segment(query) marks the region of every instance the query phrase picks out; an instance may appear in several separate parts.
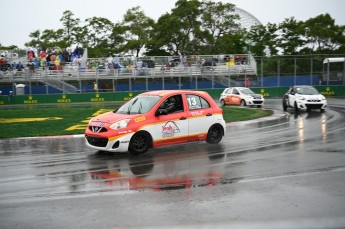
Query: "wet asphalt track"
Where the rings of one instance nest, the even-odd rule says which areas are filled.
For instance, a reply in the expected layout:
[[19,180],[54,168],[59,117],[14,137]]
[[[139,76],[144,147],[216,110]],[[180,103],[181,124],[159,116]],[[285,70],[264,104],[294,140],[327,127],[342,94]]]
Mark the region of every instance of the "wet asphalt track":
[[196,143],[153,149],[141,156],[132,156],[126,153],[119,154],[103,153],[86,148],[83,138],[49,138],[0,140],[0,228],[75,228],[166,227],[176,226],[183,228],[189,225],[199,229],[201,224],[206,228],[257,228],[261,226],[265,228],[276,228],[280,225],[284,225],[288,228],[345,228],[345,99],[329,99],[329,108],[324,114],[317,111],[296,113],[292,110],[282,114],[280,100],[267,100],[265,108],[276,109],[279,118],[252,122],[232,123],[228,125],[226,137],[217,145],[209,145],[205,143]]

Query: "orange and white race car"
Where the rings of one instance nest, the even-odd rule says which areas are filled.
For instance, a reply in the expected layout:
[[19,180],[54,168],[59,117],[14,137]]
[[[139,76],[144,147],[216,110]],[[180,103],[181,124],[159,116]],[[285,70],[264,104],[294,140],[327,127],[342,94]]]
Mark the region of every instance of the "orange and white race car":
[[263,96],[259,94],[255,94],[253,91],[248,88],[244,87],[229,87],[231,88],[227,88],[222,92],[219,100],[220,106],[230,105],[251,106],[256,106],[260,109],[264,104],[264,98]]
[[132,99],[114,111],[102,114],[91,119],[85,131],[85,137],[87,146],[98,150],[114,152],[124,152],[128,151],[133,154],[143,154],[151,147],[156,147],[180,143],[199,141],[206,141],[207,143],[216,144],[220,142],[226,131],[225,122],[223,118],[223,111],[207,92],[197,91],[171,90],[161,90],[142,93]]

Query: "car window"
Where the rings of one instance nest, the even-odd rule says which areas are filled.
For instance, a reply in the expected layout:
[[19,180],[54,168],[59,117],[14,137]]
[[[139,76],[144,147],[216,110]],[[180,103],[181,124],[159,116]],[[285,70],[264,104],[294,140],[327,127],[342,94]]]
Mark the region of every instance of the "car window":
[[210,106],[210,104],[205,99],[201,97],[196,95],[188,94],[187,97],[188,104],[189,110],[193,110],[200,109],[209,108]]
[[237,89],[233,89],[233,94],[239,95],[239,93]]
[[253,91],[248,88],[241,88],[240,90],[243,94],[250,95],[251,94],[255,94]]
[[183,112],[184,111],[183,104],[182,96],[180,95],[175,95],[168,98],[161,104],[159,108],[162,109],[166,109],[168,112],[168,114],[173,113],[179,112]]
[[148,112],[158,101],[161,97],[159,96],[139,96],[132,99],[119,108],[116,112],[116,113],[121,114],[143,114]]
[[296,88],[296,92],[299,94],[310,95],[316,95],[320,93],[314,88],[312,87],[302,87],[300,88]]

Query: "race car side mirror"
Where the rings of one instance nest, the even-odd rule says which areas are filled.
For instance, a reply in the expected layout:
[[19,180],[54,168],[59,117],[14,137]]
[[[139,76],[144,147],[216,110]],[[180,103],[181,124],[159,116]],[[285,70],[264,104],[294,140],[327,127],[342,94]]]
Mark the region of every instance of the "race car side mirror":
[[155,116],[165,115],[169,114],[168,113],[167,109],[158,109],[155,114]]

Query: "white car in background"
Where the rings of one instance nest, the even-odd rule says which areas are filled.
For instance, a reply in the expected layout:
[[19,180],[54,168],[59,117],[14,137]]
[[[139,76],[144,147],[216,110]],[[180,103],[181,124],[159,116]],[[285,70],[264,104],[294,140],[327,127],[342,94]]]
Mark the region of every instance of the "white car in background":
[[317,89],[312,86],[292,86],[284,96],[282,102],[283,110],[286,111],[288,107],[293,108],[296,110],[294,111],[304,110],[308,111],[308,112],[313,109],[318,109],[322,112],[326,109],[327,105],[327,101],[324,95],[320,94],[317,90]]
[[244,87],[232,87],[224,89],[224,90],[221,94],[219,101],[221,107],[227,105],[231,105],[250,106],[256,106],[260,109],[264,104],[264,98],[262,95],[254,93],[251,89]]

